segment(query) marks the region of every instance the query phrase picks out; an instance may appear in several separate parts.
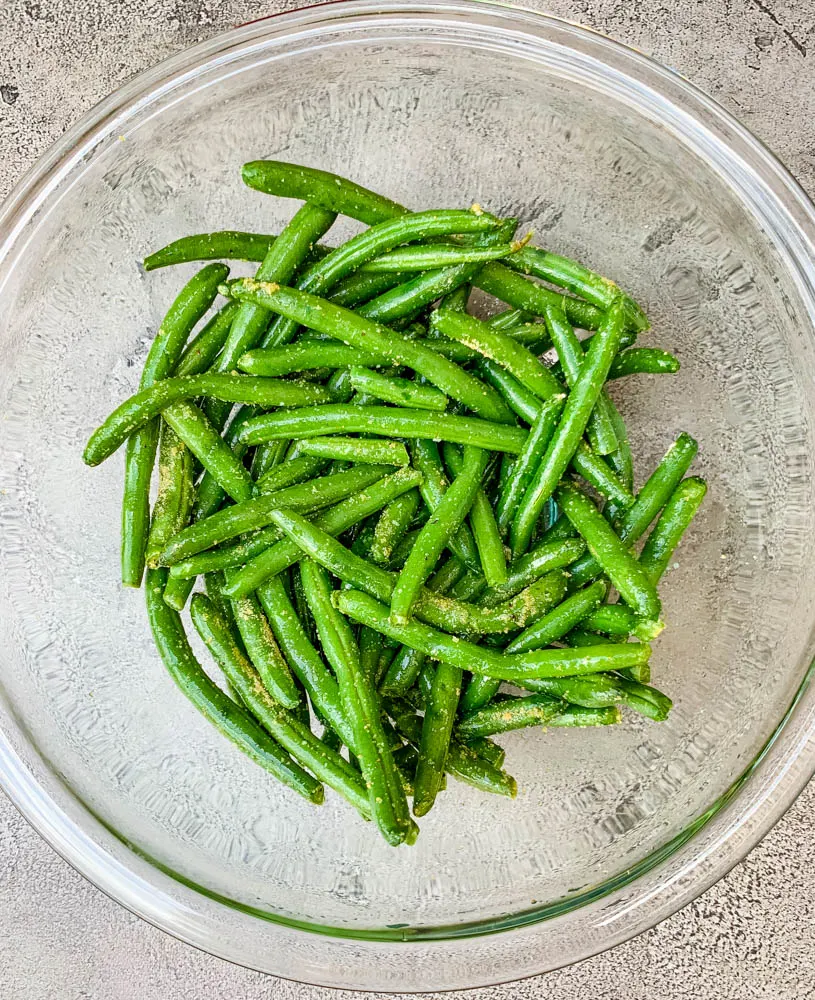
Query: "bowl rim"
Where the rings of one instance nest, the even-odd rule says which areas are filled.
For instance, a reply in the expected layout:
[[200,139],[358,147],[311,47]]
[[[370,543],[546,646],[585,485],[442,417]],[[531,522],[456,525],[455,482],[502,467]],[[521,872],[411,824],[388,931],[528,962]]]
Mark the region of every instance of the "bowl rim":
[[[481,938],[503,932],[533,951],[545,927],[576,913],[595,912],[595,925],[609,929],[604,942],[583,943],[579,952],[553,964],[548,958],[540,968],[519,970],[519,975],[531,975],[588,957],[647,929],[706,890],[745,856],[784,813],[815,771],[815,662],[810,661],[792,703],[765,745],[728,790],[683,832],[618,877],[576,897],[508,917],[449,927],[357,932],[298,923],[237,905],[167,871],[126,843],[84,804],[63,786],[63,809],[17,750],[8,732],[26,738],[6,703],[0,701],[0,784],[26,819],[66,861],[108,895],[143,918],[188,943],[235,962],[291,978],[300,978],[243,955],[239,941],[221,945],[207,925],[222,906],[283,933],[288,942],[313,931],[338,944],[351,942],[356,953],[378,958],[397,945],[423,945],[439,962],[461,954]],[[815,206],[775,155],[715,101],[672,70],[641,53],[588,28],[548,15],[487,0],[335,0],[257,19],[189,47],[138,74],[94,106],[23,175],[0,208],[0,263],[23,249],[14,246],[25,226],[45,205],[62,178],[132,114],[221,58],[228,58],[299,31],[332,30],[355,19],[378,20],[408,16],[441,26],[462,18],[524,37],[533,45],[554,45],[546,31],[558,34],[600,62],[607,72],[630,77],[658,94],[663,106],[693,126],[699,140],[720,148],[742,173],[737,180],[765,197],[788,243],[787,265],[797,267],[799,289],[815,326]],[[434,989],[431,973],[393,988],[369,978],[362,982],[336,975],[336,954],[323,969],[308,969],[306,981],[322,985],[398,991]],[[467,982],[463,986],[489,985],[519,977],[508,967]],[[157,904],[156,872],[172,882],[173,906]],[[735,815],[734,804],[749,789],[753,794],[748,808]],[[204,917],[196,908],[203,896],[215,907]],[[663,877],[669,859],[674,865],[669,877]],[[704,853],[688,852],[692,842]],[[94,837],[85,833],[94,824]]]

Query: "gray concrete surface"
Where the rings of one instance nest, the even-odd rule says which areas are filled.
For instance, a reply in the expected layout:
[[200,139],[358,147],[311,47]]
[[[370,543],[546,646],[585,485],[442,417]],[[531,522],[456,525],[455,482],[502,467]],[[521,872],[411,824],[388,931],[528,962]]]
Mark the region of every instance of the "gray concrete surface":
[[[546,996],[566,1000],[679,1000],[806,1000],[815,996],[815,782],[759,847],[716,887],[662,925],[611,952],[552,975],[479,993],[492,1000]],[[98,892],[60,860],[0,797],[0,999],[9,1000],[192,1000],[329,999],[330,992],[288,983],[243,970],[193,950],[140,921]],[[242,21],[298,5],[279,0],[259,4],[242,0],[0,0],[0,195],[81,113],[135,72],[189,44]],[[767,142],[811,193],[815,193],[815,5],[812,0],[648,0],[633,4],[618,0],[553,0],[549,4],[526,3],[584,23],[657,56],[711,93]]]

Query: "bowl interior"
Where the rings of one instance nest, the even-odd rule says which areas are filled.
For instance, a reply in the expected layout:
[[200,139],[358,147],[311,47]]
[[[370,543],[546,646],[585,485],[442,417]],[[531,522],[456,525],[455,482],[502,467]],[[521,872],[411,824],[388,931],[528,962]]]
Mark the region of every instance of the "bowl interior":
[[[626,872],[691,826],[743,773],[780,721],[805,671],[815,585],[812,524],[813,358],[811,327],[779,240],[740,198],[734,176],[723,175],[640,103],[563,63],[555,44],[543,53],[462,23],[432,30],[408,21],[383,29],[338,25],[333,31],[248,47],[170,85],[104,128],[95,146],[71,163],[41,206],[22,224],[2,267],[0,473],[0,683],[5,701],[39,758],[107,827],[160,868],[233,903],[288,920],[349,932],[392,934],[504,920],[529,911],[560,907]],[[172,685],[151,645],[141,593],[123,590],[117,577],[121,455],[90,471],[79,458],[88,433],[137,385],[141,365],[164,308],[193,267],[142,274],[140,257],[182,234],[226,228],[276,232],[296,206],[246,190],[239,180],[242,161],[269,156],[336,170],[416,208],[480,203],[494,212],[517,215],[541,245],[579,258],[629,289],[647,309],[654,327],[642,342],[668,348],[683,360],[678,376],[631,378],[611,390],[629,426],[640,483],[681,429],[701,442],[695,470],[709,479],[710,495],[663,583],[667,629],[654,648],[654,682],[676,701],[668,722],[658,725],[629,714],[621,726],[593,731],[527,732],[507,736],[508,766],[521,788],[516,802],[487,798],[451,780],[413,849],[392,850],[332,794],[318,811],[284,790],[213,732]],[[352,222],[338,221],[332,241],[354,232]]]

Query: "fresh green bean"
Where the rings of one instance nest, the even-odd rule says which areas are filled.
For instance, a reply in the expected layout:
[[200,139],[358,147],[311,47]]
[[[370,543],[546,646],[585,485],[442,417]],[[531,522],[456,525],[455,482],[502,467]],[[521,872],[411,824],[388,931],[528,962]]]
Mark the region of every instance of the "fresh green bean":
[[563,386],[534,354],[509,334],[499,331],[474,317],[453,311],[439,310],[434,317],[434,325],[437,330],[451,339],[457,340],[503,367],[524,386],[543,401],[563,392]]
[[[623,512],[614,526],[621,541],[628,547],[633,546],[645,532],[650,524],[665,504],[689,468],[698,450],[698,444],[688,433],[681,433],[671,445],[665,455],[639,492],[633,505]],[[572,575],[572,586],[579,586],[598,575],[601,571],[599,564],[591,554],[587,554],[575,563],[570,571]]]
[[356,772],[337,752],[333,751],[293,715],[277,704],[265,688],[251,664],[234,645],[227,625],[213,604],[203,594],[194,594],[191,604],[191,615],[196,629],[212,655],[257,719],[272,735],[299,763],[308,768],[321,780],[340,793],[366,818],[371,816],[367,790]]
[[267,194],[308,201],[330,211],[349,216],[370,226],[408,213],[408,209],[351,181],[337,175],[321,170],[273,160],[258,160],[248,162],[242,166],[242,177],[245,184],[251,188]]
[[410,526],[418,507],[420,499],[418,489],[413,489],[403,494],[392,501],[382,510],[375,527],[370,549],[370,557],[377,564],[385,566],[389,563],[395,547]]
[[601,604],[606,595],[606,585],[602,582],[598,581],[574,593],[542,618],[535,622],[509,643],[505,650],[508,654],[524,652],[548,646],[565,635]]
[[265,376],[281,376],[316,368],[349,368],[356,365],[362,365],[367,367],[384,366],[391,363],[385,354],[372,351],[364,351],[333,340],[323,341],[303,339],[297,342],[279,347],[251,350],[240,357],[237,364],[240,369],[252,375]]
[[144,271],[149,271],[166,266],[202,260],[233,260],[262,261],[275,241],[276,236],[236,231],[219,231],[211,233],[197,234],[180,238],[144,258],[143,263]]
[[[418,438],[410,442],[410,453],[413,465],[423,476],[419,489],[426,506],[431,513],[435,511],[449,488],[449,483],[437,445],[434,440]],[[475,541],[467,524],[462,524],[449,541],[450,551],[467,567],[473,570],[480,569],[480,561]]]
[[[509,267],[524,274],[534,276],[566,289],[603,310],[608,309],[616,298],[623,294],[615,283],[591,271],[572,259],[558,255],[537,247],[526,246],[506,262]],[[637,331],[646,330],[649,325],[644,312],[629,295],[623,295],[628,323]]]
[[666,719],[672,707],[672,701],[657,689],[615,675],[595,674],[588,677],[580,677],[530,680],[522,685],[529,690],[587,708],[600,708],[621,703],[658,722]]
[[311,438],[300,442],[298,451],[304,455],[313,455],[337,460],[376,465],[407,466],[411,463],[405,445],[395,440],[379,438],[354,438],[334,436]]
[[247,279],[241,279],[231,286],[232,293],[241,300],[254,302],[311,328],[331,335],[353,347],[381,352],[391,363],[408,366],[429,379],[436,387],[464,404],[485,419],[506,422],[511,416],[507,407],[496,392],[436,352],[404,338],[394,331],[335,304],[298,290]]
[[608,376],[609,380],[640,373],[652,374],[675,373],[680,370],[680,362],[675,356],[663,350],[652,348],[630,348],[619,353],[612,364]]
[[222,349],[240,304],[234,301],[228,301],[205,325],[199,333],[189,341],[174,371],[175,377],[199,375],[209,369]]
[[305,438],[338,433],[370,433],[397,438],[426,438],[432,440],[445,440],[492,450],[520,454],[528,433],[520,428],[477,418],[407,409],[347,404],[325,404],[320,406],[298,408],[266,414],[248,420],[241,430],[241,440],[248,445],[283,438]]
[[[560,307],[548,306],[544,318],[568,385],[572,387],[579,374],[584,358],[583,348],[573,328]],[[587,434],[593,450],[600,455],[607,455],[616,451],[618,447],[618,443],[614,427],[607,409],[608,395],[602,390],[587,425]]]
[[647,574],[588,497],[569,484],[562,483],[557,491],[556,498],[559,505],[586,543],[589,550],[627,604],[643,617],[657,623],[662,605],[653,585]]
[[418,830],[412,820],[404,791],[382,723],[380,706],[370,679],[361,668],[359,651],[348,623],[334,608],[331,602],[331,589],[325,571],[310,560],[303,560],[300,569],[305,593],[318,627],[322,648],[337,677],[342,704],[354,735],[356,752],[359,759],[374,818],[388,843],[394,845],[415,840]]
[[454,480],[435,509],[431,518],[422,529],[392,592],[391,599],[391,614],[395,622],[404,622],[410,617],[412,608],[421,587],[433,571],[450,538],[455,534],[471,508],[485,469],[488,457],[485,451],[476,448],[466,447],[463,455],[461,472]]
[[512,548],[516,556],[525,553],[531,540],[535,525],[544,506],[575,455],[589,418],[606,378],[610,364],[617,351],[623,327],[624,313],[622,303],[616,302],[609,310],[598,333],[585,356],[578,376],[565,404],[560,420],[534,478],[526,491],[511,529]]
[[622,604],[601,604],[581,621],[582,627],[596,633],[603,633],[608,635],[624,637],[634,635],[647,641],[655,637],[650,623],[642,619],[629,608]]
[[178,534],[167,546],[161,556],[162,565],[170,565],[198,552],[211,547],[237,535],[271,524],[271,513],[278,504],[302,510],[314,510],[337,502],[345,497],[357,494],[379,480],[390,471],[387,467],[363,466],[351,470],[317,478],[247,500],[221,510],[191,525]]
[[487,705],[460,720],[456,729],[456,733],[460,739],[464,740],[491,735],[534,726],[545,726],[565,709],[565,703],[561,700],[538,694],[525,697],[516,697]]
[[548,401],[542,404],[531,426],[525,445],[502,486],[495,510],[496,520],[501,537],[507,536],[520,502],[533,478],[537,468],[546,450],[563,407],[564,396],[552,396]]
[[494,607],[508,600],[537,581],[543,575],[571,564],[585,549],[585,542],[579,538],[568,538],[549,542],[543,542],[519,559],[510,564],[506,583],[499,587],[489,589],[478,595],[478,603],[486,607]]
[[396,249],[371,260],[362,266],[361,270],[367,272],[410,272],[423,271],[470,263],[480,263],[503,258],[515,253],[521,248],[521,243],[502,243],[493,247],[468,247],[445,244],[427,244]]
[[209,679],[191,649],[179,615],[162,600],[167,570],[148,570],[145,583],[148,617],[155,642],[162,660],[172,679],[191,702],[215,727],[253,760],[294,790],[316,804],[322,803],[324,796],[323,785],[290,759],[288,755],[243,709],[239,707]]
[[622,720],[622,714],[618,706],[595,709],[590,709],[579,706],[570,705],[560,714],[549,720],[548,726],[555,728],[575,728],[619,724]]
[[547,304],[559,304],[571,323],[580,328],[590,330],[597,330],[603,321],[603,312],[585,301],[555,292],[514,273],[501,263],[493,261],[483,266],[473,282],[480,289],[511,306],[536,316],[542,316]]
[[[338,535],[384,507],[389,502],[418,484],[421,477],[419,473],[411,469],[401,469],[396,472],[354,492],[347,500],[337,504],[318,516],[313,523],[314,527],[330,535]],[[301,551],[298,545],[289,539],[284,539],[248,561],[231,579],[227,589],[230,596],[241,596],[254,591],[267,579],[279,573],[299,560]],[[346,477],[349,473],[337,473]]]
[[442,392],[429,386],[417,384],[408,379],[384,376],[363,367],[355,366],[349,369],[350,382],[358,392],[363,392],[372,397],[406,407],[443,412],[447,407],[449,401],[447,396]]
[[91,436],[82,457],[87,465],[95,466],[102,462],[134,433],[177,401],[203,396],[225,401],[266,406],[300,406],[330,401],[330,396],[323,386],[247,376],[204,373],[192,376],[166,378],[138,392],[122,403]]
[[289,667],[281,653],[268,622],[255,595],[248,596],[230,601],[235,622],[243,642],[248,658],[257,671],[267,691],[280,704],[289,709],[296,708],[300,701],[300,693],[293,680]]
[[705,481],[697,477],[689,477],[678,485],[665,505],[659,519],[650,534],[641,553],[639,564],[643,570],[653,582],[657,582],[667,568],[674,551],[704,498],[707,488]]
[[537,650],[521,654],[505,655],[456,637],[447,635],[414,619],[405,624],[394,624],[390,619],[387,606],[356,590],[336,592],[334,600],[339,610],[361,623],[422,651],[427,656],[478,673],[513,682],[531,677],[570,676],[622,669],[649,661],[651,647],[645,643],[608,644],[594,647],[589,651],[577,649],[553,649]]
[[239,502],[245,501],[252,495],[253,487],[249,472],[199,408],[187,401],[174,403],[163,411],[162,417],[228,496]]
[[607,456],[608,463],[625,486],[630,492],[633,488],[634,476],[633,459],[626,426],[620,413],[611,397],[606,395],[606,410],[613,426],[617,441],[617,449]]
[[381,273],[367,273],[361,270],[350,274],[338,282],[328,296],[335,304],[355,309],[398,286],[402,285],[404,281],[404,275],[385,272]]
[[436,667],[429,696],[426,700],[414,787],[413,811],[416,816],[425,815],[432,807],[441,785],[450,746],[450,741],[461,691],[462,677],[461,669],[451,664],[442,662]]
[[310,455],[301,455],[271,468],[255,482],[255,492],[259,495],[272,493],[280,489],[303,482],[321,473],[329,464],[329,460],[321,457]]
[[188,524],[194,498],[193,457],[191,452],[168,426],[164,423],[161,432],[158,467],[159,473],[158,491],[153,509],[146,549],[147,564],[151,569],[158,565],[158,557],[168,541]]
[[477,264],[464,264],[457,266],[423,272],[366,302],[357,309],[358,313],[369,320],[385,324],[403,323],[410,322],[427,306],[468,283],[472,276],[477,272],[481,265]]
[[272,630],[274,636],[291,670],[303,686],[315,711],[323,722],[335,731],[345,745],[354,752],[357,748],[354,734],[345,713],[336,681],[312,643],[287,592],[282,579],[278,576],[266,582],[257,592],[257,597]]
[[[121,562],[123,583],[127,586],[139,586],[143,575],[150,515],[149,492],[159,433],[158,421],[153,420],[129,437],[125,460],[125,480],[122,510],[122,541]],[[203,268],[186,284],[173,303],[161,324],[148,353],[140,380],[140,389],[148,389],[153,383],[170,376],[178,363],[190,332],[214,301],[220,282],[226,278],[229,269],[219,264],[212,264]]]
[[[502,586],[507,580],[506,556],[492,507],[483,489],[479,485],[469,515],[470,525],[478,552],[480,567],[488,584],[492,586]],[[455,446],[447,444],[443,450],[446,463],[452,474],[457,477],[463,467],[463,459],[460,452]]]
[[[519,327],[531,325],[534,319],[533,315],[522,310],[510,308],[492,316],[486,321],[488,326],[496,330],[507,332],[514,330]],[[545,331],[541,326],[540,336],[542,337]]]
[[466,746],[484,760],[488,762],[497,768],[501,768],[505,760],[506,753],[503,747],[488,738],[480,738],[466,742]]
[[442,302],[442,306],[457,311],[466,312],[467,303],[470,295],[471,290],[468,284],[463,284],[443,297]]

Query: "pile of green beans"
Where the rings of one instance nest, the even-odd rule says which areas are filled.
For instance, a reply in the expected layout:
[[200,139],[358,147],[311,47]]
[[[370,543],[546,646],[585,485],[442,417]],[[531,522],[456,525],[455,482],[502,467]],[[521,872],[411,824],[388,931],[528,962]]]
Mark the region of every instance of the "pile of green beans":
[[[289,789],[319,806],[329,785],[395,846],[415,842],[420,818],[446,793],[448,776],[483,792],[513,797],[518,789],[493,736],[526,727],[575,728],[620,724],[622,707],[659,722],[671,711],[671,698],[650,685],[652,644],[664,626],[658,583],[706,493],[705,481],[686,474],[699,448],[682,432],[638,487],[615,379],[678,373],[679,361],[667,351],[635,344],[649,324],[642,308],[613,282],[571,259],[516,238],[517,219],[501,219],[477,206],[415,212],[336,174],[281,162],[256,160],[243,166],[243,182],[256,191],[301,203],[288,225],[273,235],[232,230],[184,236],[144,258],[144,270],[210,260],[183,287],[158,328],[136,390],[92,433],[83,453],[93,467],[125,445],[121,580],[129,587],[145,583],[148,618],[160,657],[179,689],[224,736]],[[368,227],[336,249],[323,241],[339,214]],[[220,673],[205,671],[188,640],[182,612],[192,592],[188,617]],[[491,319],[467,311],[473,288],[503,304]],[[255,276],[230,278],[226,261],[254,262]]]

